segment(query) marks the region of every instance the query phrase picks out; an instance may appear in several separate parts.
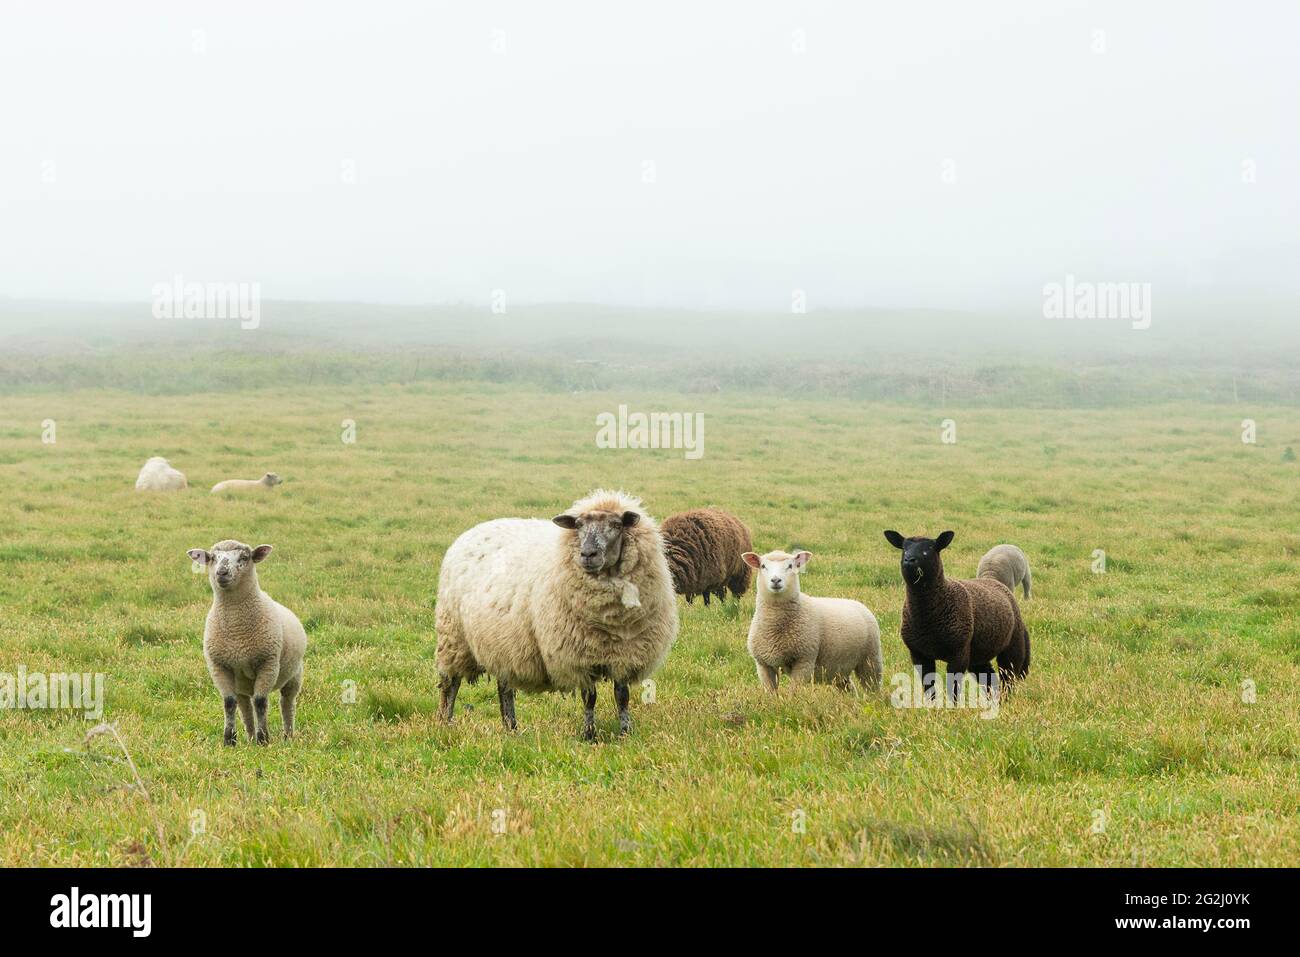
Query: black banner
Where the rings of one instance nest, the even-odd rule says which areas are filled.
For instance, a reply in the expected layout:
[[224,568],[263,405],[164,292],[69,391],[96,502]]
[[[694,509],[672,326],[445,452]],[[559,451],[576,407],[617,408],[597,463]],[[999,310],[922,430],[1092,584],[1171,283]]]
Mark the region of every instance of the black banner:
[[703,907],[711,917],[702,922],[738,941],[752,931],[762,940],[779,911],[783,927],[812,932],[839,917],[876,942],[901,932],[900,940],[981,939],[981,924],[999,936],[1046,933],[1073,941],[1100,938],[1186,941],[1194,935],[1230,947],[1258,929],[1278,931],[1290,920],[1283,912],[1295,874],[1281,870],[1050,870],[717,870],[529,871],[513,870],[18,870],[0,871],[0,903],[8,943],[38,936],[55,940],[75,933],[82,944],[94,937],[129,943],[146,940],[193,943],[196,931],[215,941],[229,936],[271,943],[278,934],[326,938],[330,943],[374,942],[376,934],[429,932],[431,920],[449,933],[563,925],[613,927],[626,924],[657,936],[683,925],[698,940]]

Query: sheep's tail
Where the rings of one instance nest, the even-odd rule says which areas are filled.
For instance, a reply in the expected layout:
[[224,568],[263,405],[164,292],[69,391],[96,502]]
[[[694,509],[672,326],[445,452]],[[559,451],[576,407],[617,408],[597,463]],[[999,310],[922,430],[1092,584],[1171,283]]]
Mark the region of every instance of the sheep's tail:
[[1028,567],[1026,567],[1026,571],[1022,583],[1023,595],[1025,599],[1029,599],[1031,596],[1031,573]]

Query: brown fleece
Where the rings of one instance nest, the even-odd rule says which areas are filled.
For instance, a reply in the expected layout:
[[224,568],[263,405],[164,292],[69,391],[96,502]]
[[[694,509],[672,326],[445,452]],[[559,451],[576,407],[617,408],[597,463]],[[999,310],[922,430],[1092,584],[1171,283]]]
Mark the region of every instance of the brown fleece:
[[751,579],[751,571],[740,556],[753,549],[750,531],[738,518],[718,508],[710,507],[692,510],[668,517],[662,524],[661,531],[675,591],[691,602],[696,594],[703,594],[705,605],[709,603],[711,594],[723,601],[728,588],[737,599],[747,592]]
[[950,674],[969,671],[979,674],[990,673],[992,660],[997,659],[1000,679],[1005,685],[1029,673],[1029,637],[1014,596],[1004,584],[993,579],[949,580],[944,577],[941,560],[936,552],[937,576],[932,572],[915,585],[907,585],[900,633],[915,665],[921,665],[926,674],[933,673],[935,660],[945,661]]

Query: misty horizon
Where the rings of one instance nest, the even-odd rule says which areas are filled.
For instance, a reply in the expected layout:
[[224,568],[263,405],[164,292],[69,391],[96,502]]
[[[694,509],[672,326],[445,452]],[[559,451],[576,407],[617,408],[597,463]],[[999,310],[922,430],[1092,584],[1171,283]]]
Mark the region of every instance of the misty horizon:
[[1297,236],[1300,72],[1289,39],[1300,20],[1294,8],[1242,19],[1225,6],[1186,3],[1171,12],[1105,3],[1006,3],[974,10],[952,2],[909,11],[772,3],[697,8],[671,4],[639,17],[574,3],[556,15],[511,2],[483,10],[381,7],[362,23],[344,5],[184,7],[164,3],[126,24],[109,9],[27,10],[21,29],[0,31],[0,78],[16,95],[0,137],[0,193],[7,227],[0,232],[0,294],[12,300],[139,302],[176,274],[197,282],[258,282],[266,300],[486,306],[498,290],[513,303],[589,303],[638,308],[787,311],[798,294],[808,309],[903,308],[1034,313],[1047,282],[1148,282],[1156,304],[1179,316],[1204,303],[1288,305],[1300,295]]

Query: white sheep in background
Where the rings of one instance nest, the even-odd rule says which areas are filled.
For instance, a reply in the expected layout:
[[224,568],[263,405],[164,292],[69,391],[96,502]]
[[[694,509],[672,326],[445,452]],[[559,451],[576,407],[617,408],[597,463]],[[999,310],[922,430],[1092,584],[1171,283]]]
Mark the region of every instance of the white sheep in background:
[[791,555],[779,550],[761,556],[749,551],[741,557],[758,572],[756,607],[749,631],[748,648],[755,661],[760,682],[768,691],[777,691],[779,671],[785,669],[793,683],[828,680],[847,689],[850,674],[856,674],[864,688],[878,688],[883,670],[880,630],[875,616],[861,603],[851,599],[811,596],[800,592],[799,574],[812,555],[804,550]]
[[1022,585],[1024,598],[1028,599],[1031,595],[1031,576],[1027,557],[1021,549],[1011,544],[1000,544],[987,551],[978,564],[977,578],[992,578],[1003,583],[1013,592],[1018,585]]
[[678,632],[677,604],[659,530],[637,499],[620,492],[597,490],[552,520],[498,519],[478,525],[459,536],[444,555],[439,580],[436,619],[441,719],[451,721],[460,681],[488,673],[497,679],[501,718],[507,729],[515,729],[514,691],[581,690],[585,709],[584,738],[595,739],[594,712],[597,680],[612,680],[622,734],[630,731],[629,685],[649,677],[665,659]]
[[149,458],[140,471],[135,485],[136,491],[168,491],[183,490],[188,487],[185,474],[170,466],[166,458],[159,456]]
[[194,561],[207,566],[214,601],[206,618],[203,648],[210,675],[222,697],[225,712],[224,745],[236,745],[235,710],[238,705],[248,737],[262,745],[270,742],[267,724],[268,694],[279,689],[284,738],[292,738],[297,696],[301,688],[306,640],[305,630],[296,615],[260,589],[255,565],[269,556],[273,546],[265,544],[253,548],[236,540],[224,540],[207,549],[192,549],[187,553]]
[[231,479],[217,483],[211,490],[211,494],[230,492],[257,491],[267,491],[282,483],[282,479],[274,472],[267,472],[260,480]]

